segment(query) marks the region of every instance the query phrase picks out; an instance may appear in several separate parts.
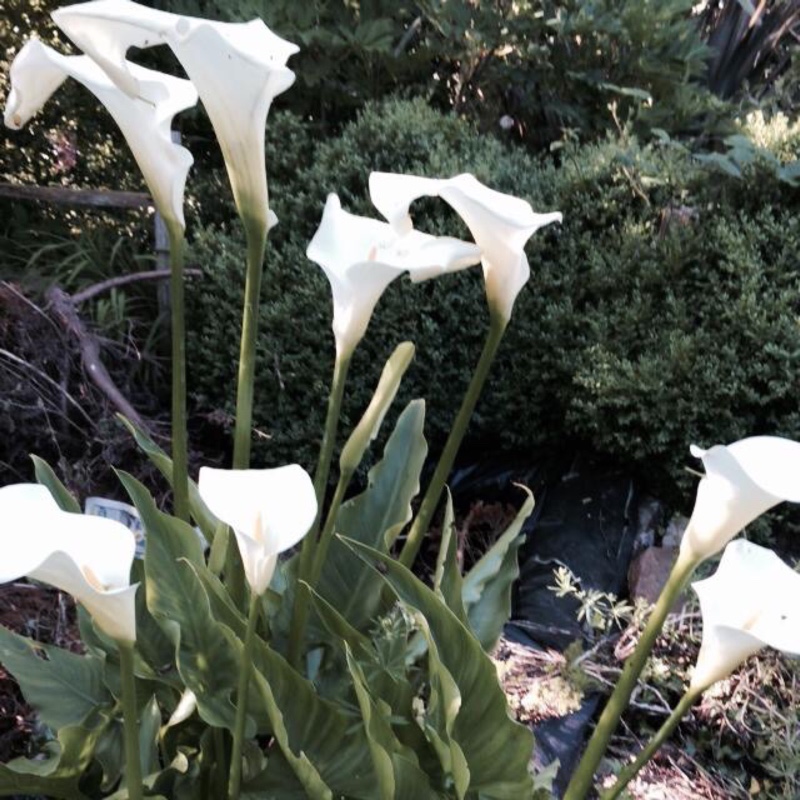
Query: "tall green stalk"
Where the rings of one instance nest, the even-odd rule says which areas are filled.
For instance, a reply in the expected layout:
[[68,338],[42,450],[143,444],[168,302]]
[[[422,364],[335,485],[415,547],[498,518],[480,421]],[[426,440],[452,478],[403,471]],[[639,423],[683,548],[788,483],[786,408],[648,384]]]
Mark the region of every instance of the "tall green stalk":
[[[314,478],[314,485],[317,502],[317,514],[313,525],[302,544],[298,569],[298,580],[308,580],[317,543],[317,535],[320,526],[331,462],[334,449],[345,385],[351,358],[351,354],[341,357],[337,352],[329,398],[324,432]],[[304,620],[307,614],[308,593],[299,589],[295,595],[291,631],[305,627]],[[300,656],[301,637],[293,636],[290,643],[289,662],[297,666]]]
[[673,569],[632,655],[627,660],[616,686],[603,711],[592,736],[566,790],[563,800],[583,800],[592,788],[595,773],[622,714],[627,707],[634,688],[667,616],[675,605],[699,562],[696,558],[679,557]]
[[174,511],[176,517],[189,522],[188,459],[188,445],[186,407],[185,309],[183,268],[185,244],[183,228],[178,222],[166,222],[169,236],[171,273],[170,286],[172,353],[172,444]]
[[[233,469],[249,469],[252,432],[252,414],[255,376],[255,363],[258,329],[260,297],[268,228],[265,220],[243,217],[247,243],[247,263],[237,388],[237,398],[234,436]],[[246,594],[243,566],[235,541],[230,537],[228,543],[224,572],[227,587],[232,599],[240,608],[244,606]]]
[[443,451],[400,555],[399,560],[409,569],[413,563],[440,499],[446,480],[450,473],[473,412],[483,388],[491,365],[493,361],[506,328],[507,321],[498,314],[492,312],[490,320],[490,328],[484,347],[459,411],[454,422]]
[[353,475],[353,471],[343,471],[340,476],[332,502],[317,546],[309,579],[309,583],[313,589],[319,580],[333,535],[338,514]]
[[120,659],[120,669],[124,731],[124,745],[126,764],[125,775],[129,800],[142,800],[143,796],[142,783],[142,776],[139,746],[139,728],[137,710],[134,668],[134,649],[132,644],[125,642],[117,642]]
[[250,598],[249,614],[240,669],[237,693],[237,702],[232,745],[228,789],[228,800],[238,800],[241,788],[242,770],[242,759],[247,707],[248,691],[252,667],[252,656],[255,643],[256,629],[259,613],[259,597],[253,592]]
[[262,277],[266,250],[267,232],[267,225],[263,220],[243,218],[246,233],[247,247],[247,265],[238,376],[236,415],[234,436],[233,469],[247,469],[250,465],[250,458],[256,348],[258,332],[259,310]]
[[611,789],[601,793],[601,800],[615,800],[625,787],[661,746],[702,693],[702,689],[690,689],[685,694],[662,726],[632,764],[624,768],[617,777],[617,781]]
[[308,619],[310,595],[303,581],[308,583],[312,588],[316,588],[333,534],[338,513],[353,474],[352,470],[341,473],[326,519],[325,525],[323,529],[308,571],[298,575],[290,636],[288,655],[289,663],[297,669],[301,661],[306,628]]

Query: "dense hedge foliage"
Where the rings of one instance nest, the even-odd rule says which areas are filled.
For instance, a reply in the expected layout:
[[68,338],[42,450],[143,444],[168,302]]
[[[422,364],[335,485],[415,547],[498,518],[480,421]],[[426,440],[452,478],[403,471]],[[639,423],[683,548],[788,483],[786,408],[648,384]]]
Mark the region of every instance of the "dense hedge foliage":
[[[649,475],[678,479],[691,441],[707,445],[758,432],[800,436],[795,387],[800,358],[800,335],[796,320],[800,293],[798,192],[777,180],[769,164],[752,163],[743,180],[716,174],[673,143],[643,145],[628,137],[560,152],[561,163],[537,161],[419,103],[392,102],[368,109],[337,138],[318,144],[305,169],[292,174],[280,141],[301,136],[302,125],[288,115],[271,122],[272,198],[282,224],[276,229],[268,258],[256,406],[258,426],[265,434],[256,459],[275,464],[294,459],[311,465],[325,405],[333,353],[329,290],[321,271],[304,257],[304,249],[317,224],[327,192],[337,191],[348,210],[374,216],[366,193],[369,171],[378,169],[444,176],[468,170],[496,188],[529,199],[537,210],[562,210],[564,224],[538,233],[527,249],[534,275],[519,300],[489,386],[471,428],[471,439],[489,448],[520,449],[572,440],[640,464]],[[475,270],[418,286],[399,280],[382,299],[352,369],[346,410],[352,416],[366,404],[382,363],[400,339],[415,340],[419,353],[403,389],[406,396],[425,396],[429,401],[428,434],[438,443],[445,435],[480,349],[487,320],[480,273]],[[239,233],[213,228],[197,232],[191,256],[208,274],[191,292],[190,375],[200,408],[232,410],[242,272]],[[414,218],[419,229],[465,235],[460,223],[442,203],[420,202]]]

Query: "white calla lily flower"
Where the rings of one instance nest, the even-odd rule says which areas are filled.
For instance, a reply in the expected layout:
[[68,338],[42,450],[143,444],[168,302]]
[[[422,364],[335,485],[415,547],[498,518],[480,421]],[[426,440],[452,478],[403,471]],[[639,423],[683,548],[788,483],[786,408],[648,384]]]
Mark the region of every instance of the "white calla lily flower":
[[702,459],[707,474],[699,482],[695,505],[681,544],[681,557],[695,561],[707,558],[718,552],[738,533],[761,514],[783,501],[800,502],[800,443],[774,436],[759,436],[744,439],[727,446],[718,445],[704,451],[692,445],[692,455]]
[[25,44],[13,61],[10,72],[11,89],[4,112],[4,123],[10,128],[19,129],[35,115],[68,77],[75,79],[96,96],[115,120],[130,148],[160,213],[168,220],[173,220],[184,228],[183,200],[186,178],[193,159],[189,151],[170,139],[173,116],[197,103],[197,94],[191,82],[132,64],[127,66],[140,84],[139,97],[131,98],[118,88],[100,66],[87,56],[64,56],[35,38]]
[[246,578],[253,592],[261,596],[268,587],[277,564],[278,554],[292,547],[306,535],[316,518],[317,508],[316,494],[310,477],[298,464],[272,469],[228,470],[202,467],[199,474],[198,489],[201,497],[214,515],[233,529],[242,559]]
[[370,192],[373,203],[399,234],[412,230],[412,222],[408,211],[413,201],[424,196],[437,196],[446,201],[463,219],[481,250],[487,297],[491,309],[507,323],[510,318],[515,300],[530,276],[530,269],[524,248],[530,236],[543,226],[563,220],[560,212],[541,214],[535,213],[527,201],[490,189],[470,174],[462,174],[449,179],[436,179],[407,175],[373,172],[370,177]]
[[49,584],[70,594],[85,607],[102,630],[118,642],[132,643],[136,640],[135,595],[138,585],[130,585],[130,572],[135,550],[134,534],[121,523],[105,518],[62,512],[46,488],[37,484],[16,484],[0,488],[0,539],[5,541],[0,569],[0,584],[26,577]]
[[152,9],[128,0],[96,0],[61,8],[53,12],[53,19],[72,41],[102,66],[116,84],[130,96],[141,96],[141,82],[125,56],[130,47],[142,48],[165,44],[170,47],[197,89],[211,121],[223,153],[236,204],[241,214],[265,226],[268,202],[264,147],[266,120],[273,98],[293,85],[295,74],[285,63],[299,48],[270,31],[261,20],[239,23],[216,22]]
[[457,271],[479,263],[481,252],[476,245],[447,237],[438,237],[411,230],[399,236],[388,223],[344,212],[337,194],[329,194],[321,222],[307,249],[307,256],[323,269],[331,285],[333,300],[333,327],[338,357],[348,357],[364,335],[376,304],[390,283],[405,272],[413,281],[420,282],[445,273]]
[[743,540],[735,540],[726,547],[717,571],[712,577],[691,584],[699,597],[703,621],[702,643],[691,682],[691,689],[703,690],[727,676],[751,655],[766,645],[790,654],[800,655],[800,576],[786,564],[772,551]]

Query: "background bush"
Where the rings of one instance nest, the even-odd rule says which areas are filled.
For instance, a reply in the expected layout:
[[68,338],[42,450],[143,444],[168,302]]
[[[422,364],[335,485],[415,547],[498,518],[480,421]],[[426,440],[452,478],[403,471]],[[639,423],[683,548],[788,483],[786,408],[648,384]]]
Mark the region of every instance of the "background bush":
[[[534,276],[520,296],[493,375],[470,430],[471,440],[485,449],[519,450],[574,442],[640,465],[647,478],[670,482],[679,479],[690,441],[708,445],[762,432],[800,437],[795,388],[800,358],[798,325],[800,219],[798,192],[779,180],[771,163],[754,160],[741,180],[720,174],[672,142],[641,144],[630,136],[563,150],[558,164],[507,147],[452,116],[442,116],[420,102],[392,102],[368,108],[336,138],[318,144],[306,168],[292,174],[277,146],[271,154],[273,204],[283,223],[275,231],[268,259],[256,407],[257,425],[269,437],[260,443],[257,460],[276,464],[290,459],[313,465],[332,365],[329,288],[319,268],[304,257],[304,248],[319,221],[326,193],[336,190],[349,211],[375,216],[366,194],[369,171],[378,169],[438,176],[469,170],[496,188],[528,199],[538,211],[562,210],[565,223],[536,233],[527,250]],[[428,434],[439,445],[446,434],[485,336],[486,315],[481,274],[475,270],[418,285],[398,280],[381,301],[351,371],[346,413],[351,422],[366,404],[382,364],[398,341],[411,338],[418,345],[417,359],[402,390],[405,397],[424,396],[429,400]],[[190,374],[198,407],[230,413],[238,340],[232,334],[240,315],[241,272],[239,235],[215,226],[197,233],[191,256],[208,274],[190,290]],[[433,232],[468,235],[458,219],[441,203],[426,200],[414,208],[416,227]],[[299,126],[297,120],[285,115],[274,119],[271,140],[277,143]]]

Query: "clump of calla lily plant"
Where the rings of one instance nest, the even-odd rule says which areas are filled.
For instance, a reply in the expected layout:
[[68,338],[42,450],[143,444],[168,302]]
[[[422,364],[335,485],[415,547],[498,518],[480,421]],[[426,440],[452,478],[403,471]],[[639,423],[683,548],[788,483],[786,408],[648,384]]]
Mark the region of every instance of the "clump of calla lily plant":
[[[257,315],[268,231],[277,222],[269,207],[263,137],[270,105],[295,80],[287,60],[298,50],[260,22],[222,23],[155,10],[128,0],[97,0],[57,9],[52,18],[84,55],[65,56],[32,39],[16,54],[4,119],[13,129],[24,125],[69,75],[91,90],[117,121],[170,232],[172,254],[173,418],[171,453],[166,453],[128,420],[122,421],[174,490],[173,514],[158,508],[148,489],[125,472],[118,472],[147,532],[144,557],[135,559],[133,534],[117,522],[87,517],[47,464],[35,459],[37,482],[0,488],[0,535],[7,538],[0,582],[28,577],[69,592],[77,599],[84,655],[48,649],[0,627],[0,658],[54,734],[42,757],[0,764],[0,795],[26,793],[58,798],[300,798],[512,800],[534,796],[531,731],[511,718],[490,653],[508,617],[523,523],[534,507],[528,491],[512,524],[466,575],[457,558],[453,508],[444,486],[520,293],[532,275],[524,247],[536,230],[562,219],[559,212],[535,213],[527,201],[499,193],[468,174],[446,177],[376,174],[364,177],[381,220],[353,216],[330,194],[307,254],[331,282],[335,366],[314,477],[298,464],[253,470],[249,461]],[[196,484],[187,473],[183,293],[184,191],[193,157],[169,135],[173,118],[200,97],[224,155],[236,209],[246,230],[247,252],[232,469],[202,467]],[[436,469],[414,514],[428,448],[424,437],[425,401],[415,399],[398,415],[380,458],[369,454],[414,357],[414,344],[401,342],[389,357],[371,401],[348,436],[339,437],[339,419],[349,363],[388,284],[406,274],[415,282],[439,278],[481,263],[488,305],[488,337]],[[800,445],[761,436],[700,453],[708,470],[672,577],[601,721],[566,796],[586,797],[600,758],[666,613],[698,564],[718,551],[750,520],[783,499],[800,500],[794,474],[767,467],[773,457],[798,463]],[[793,599],[798,583],[768,555],[753,555],[732,543],[715,578],[696,584],[708,627],[687,702],[763,643],[797,651],[794,605],[724,606],[730,582],[780,583]],[[431,235],[413,228],[411,204],[420,197],[438,197],[461,215],[475,242]],[[444,493],[441,543],[431,586],[410,571]],[[130,48],[169,46],[189,80],[161,75],[127,60]],[[350,481],[370,457],[367,487],[353,496]],[[639,760],[648,757],[672,728],[667,728]],[[337,488],[327,496],[332,471]]]
[[[419,282],[484,263],[488,287],[509,286],[515,297],[530,273],[523,249],[527,237],[556,214],[529,225],[533,212],[525,201],[497,194],[464,175],[452,180],[470,199],[455,206],[476,238],[475,243],[431,235],[388,216],[389,222],[350,215],[331,194],[307,253],[331,281],[336,365],[319,459],[313,478],[299,465],[251,470],[249,452],[258,299],[268,230],[276,221],[270,209],[263,147],[268,107],[295,79],[286,62],[297,49],[257,21],[232,25],[162,12],[125,0],[99,0],[58,9],[53,19],[84,54],[67,57],[31,39],[13,64],[4,120],[12,127],[22,127],[68,75],[86,85],[116,118],[170,231],[173,256],[173,453],[167,454],[127,421],[132,433],[175,490],[174,516],[159,509],[147,489],[126,473],[118,473],[147,531],[144,558],[134,560],[132,534],[115,522],[86,518],[48,465],[36,462],[40,484],[0,489],[0,519],[12,536],[31,510],[27,554],[0,576],[8,581],[26,575],[74,593],[87,654],[68,657],[81,697],[62,697],[56,741],[45,764],[22,759],[0,767],[0,794],[25,790],[53,796],[178,797],[516,797],[531,794],[531,732],[512,720],[488,653],[508,616],[522,523],[533,507],[528,495],[511,527],[469,574],[460,574],[449,502],[435,583],[427,587],[408,570],[414,554],[397,559],[426,457],[423,401],[415,400],[401,413],[363,492],[349,497],[349,485],[386,418],[415,351],[411,343],[401,343],[391,355],[361,421],[340,442],[337,427],[347,368],[387,285],[404,274]],[[233,470],[202,468],[196,485],[186,469],[182,261],[185,221],[182,200],[192,156],[169,135],[173,117],[201,98],[217,135],[248,244]],[[26,676],[36,651],[14,633],[1,631],[0,652],[30,700],[49,721],[52,698]],[[500,339],[495,322],[439,471],[448,472]],[[189,80],[162,76],[127,60],[130,47],[169,46]],[[414,552],[442,493],[442,479],[415,525]],[[84,554],[83,549],[107,531],[109,545]],[[75,530],[75,549],[53,532]],[[332,499],[325,493],[333,466],[338,476]],[[491,321],[497,318],[495,290],[488,288]],[[205,552],[190,522],[200,528],[210,548]],[[508,322],[513,298],[504,304],[503,329]],[[110,748],[123,736],[124,755]]]

